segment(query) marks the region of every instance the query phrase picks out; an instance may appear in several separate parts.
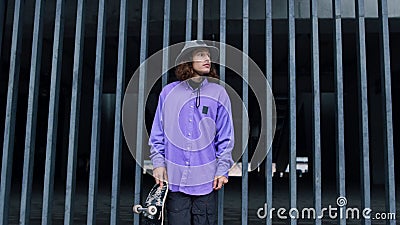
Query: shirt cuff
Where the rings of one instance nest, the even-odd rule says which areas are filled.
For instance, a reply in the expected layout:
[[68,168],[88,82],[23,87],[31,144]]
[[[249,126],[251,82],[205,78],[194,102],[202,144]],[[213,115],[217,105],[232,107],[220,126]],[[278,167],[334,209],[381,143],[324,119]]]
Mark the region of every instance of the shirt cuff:
[[152,158],[153,169],[160,167],[166,167],[165,161],[164,157],[160,155],[161,156],[156,156]]
[[226,176],[224,177],[228,178],[229,170],[229,168],[227,168],[224,166],[219,166],[217,169],[215,177],[216,176]]

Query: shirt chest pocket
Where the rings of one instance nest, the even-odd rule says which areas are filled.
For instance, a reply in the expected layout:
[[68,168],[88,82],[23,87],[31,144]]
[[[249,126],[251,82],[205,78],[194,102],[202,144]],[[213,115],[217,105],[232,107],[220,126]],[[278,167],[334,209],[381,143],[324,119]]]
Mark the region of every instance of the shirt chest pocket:
[[214,120],[216,119],[217,114],[217,110],[218,104],[213,102],[205,102],[205,103],[200,105],[197,110],[197,113],[200,118],[208,117]]

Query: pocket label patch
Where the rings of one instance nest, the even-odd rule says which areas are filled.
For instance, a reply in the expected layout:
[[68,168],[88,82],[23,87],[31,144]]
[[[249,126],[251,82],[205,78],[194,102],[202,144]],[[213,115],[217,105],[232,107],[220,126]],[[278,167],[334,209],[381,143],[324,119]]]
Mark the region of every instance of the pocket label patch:
[[208,112],[208,107],[207,106],[203,106],[202,112],[203,114],[207,114]]

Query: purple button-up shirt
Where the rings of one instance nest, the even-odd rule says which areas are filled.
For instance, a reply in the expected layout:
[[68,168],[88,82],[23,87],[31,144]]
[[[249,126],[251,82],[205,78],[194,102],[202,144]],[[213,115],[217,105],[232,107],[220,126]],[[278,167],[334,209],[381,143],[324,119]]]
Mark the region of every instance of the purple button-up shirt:
[[211,83],[206,78],[195,91],[186,81],[178,82],[174,82],[164,87],[160,95],[156,112],[152,127],[149,143],[151,148],[150,155],[154,168],[166,166],[170,191],[178,191],[192,195],[204,195],[210,193],[213,189],[213,181],[215,176],[227,176],[228,171],[233,164],[232,155],[232,151],[234,144],[234,132],[231,109],[231,105],[229,97],[225,89],[219,84]]

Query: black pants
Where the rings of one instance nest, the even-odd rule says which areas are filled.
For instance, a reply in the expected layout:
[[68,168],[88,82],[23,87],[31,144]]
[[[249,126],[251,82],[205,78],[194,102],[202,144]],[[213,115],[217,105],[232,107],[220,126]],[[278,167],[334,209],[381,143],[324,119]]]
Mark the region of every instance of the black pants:
[[217,192],[214,191],[209,194],[201,196],[197,196],[189,195],[179,192],[170,192],[168,193],[166,205],[167,205],[167,216],[169,225],[216,225],[216,218]]

